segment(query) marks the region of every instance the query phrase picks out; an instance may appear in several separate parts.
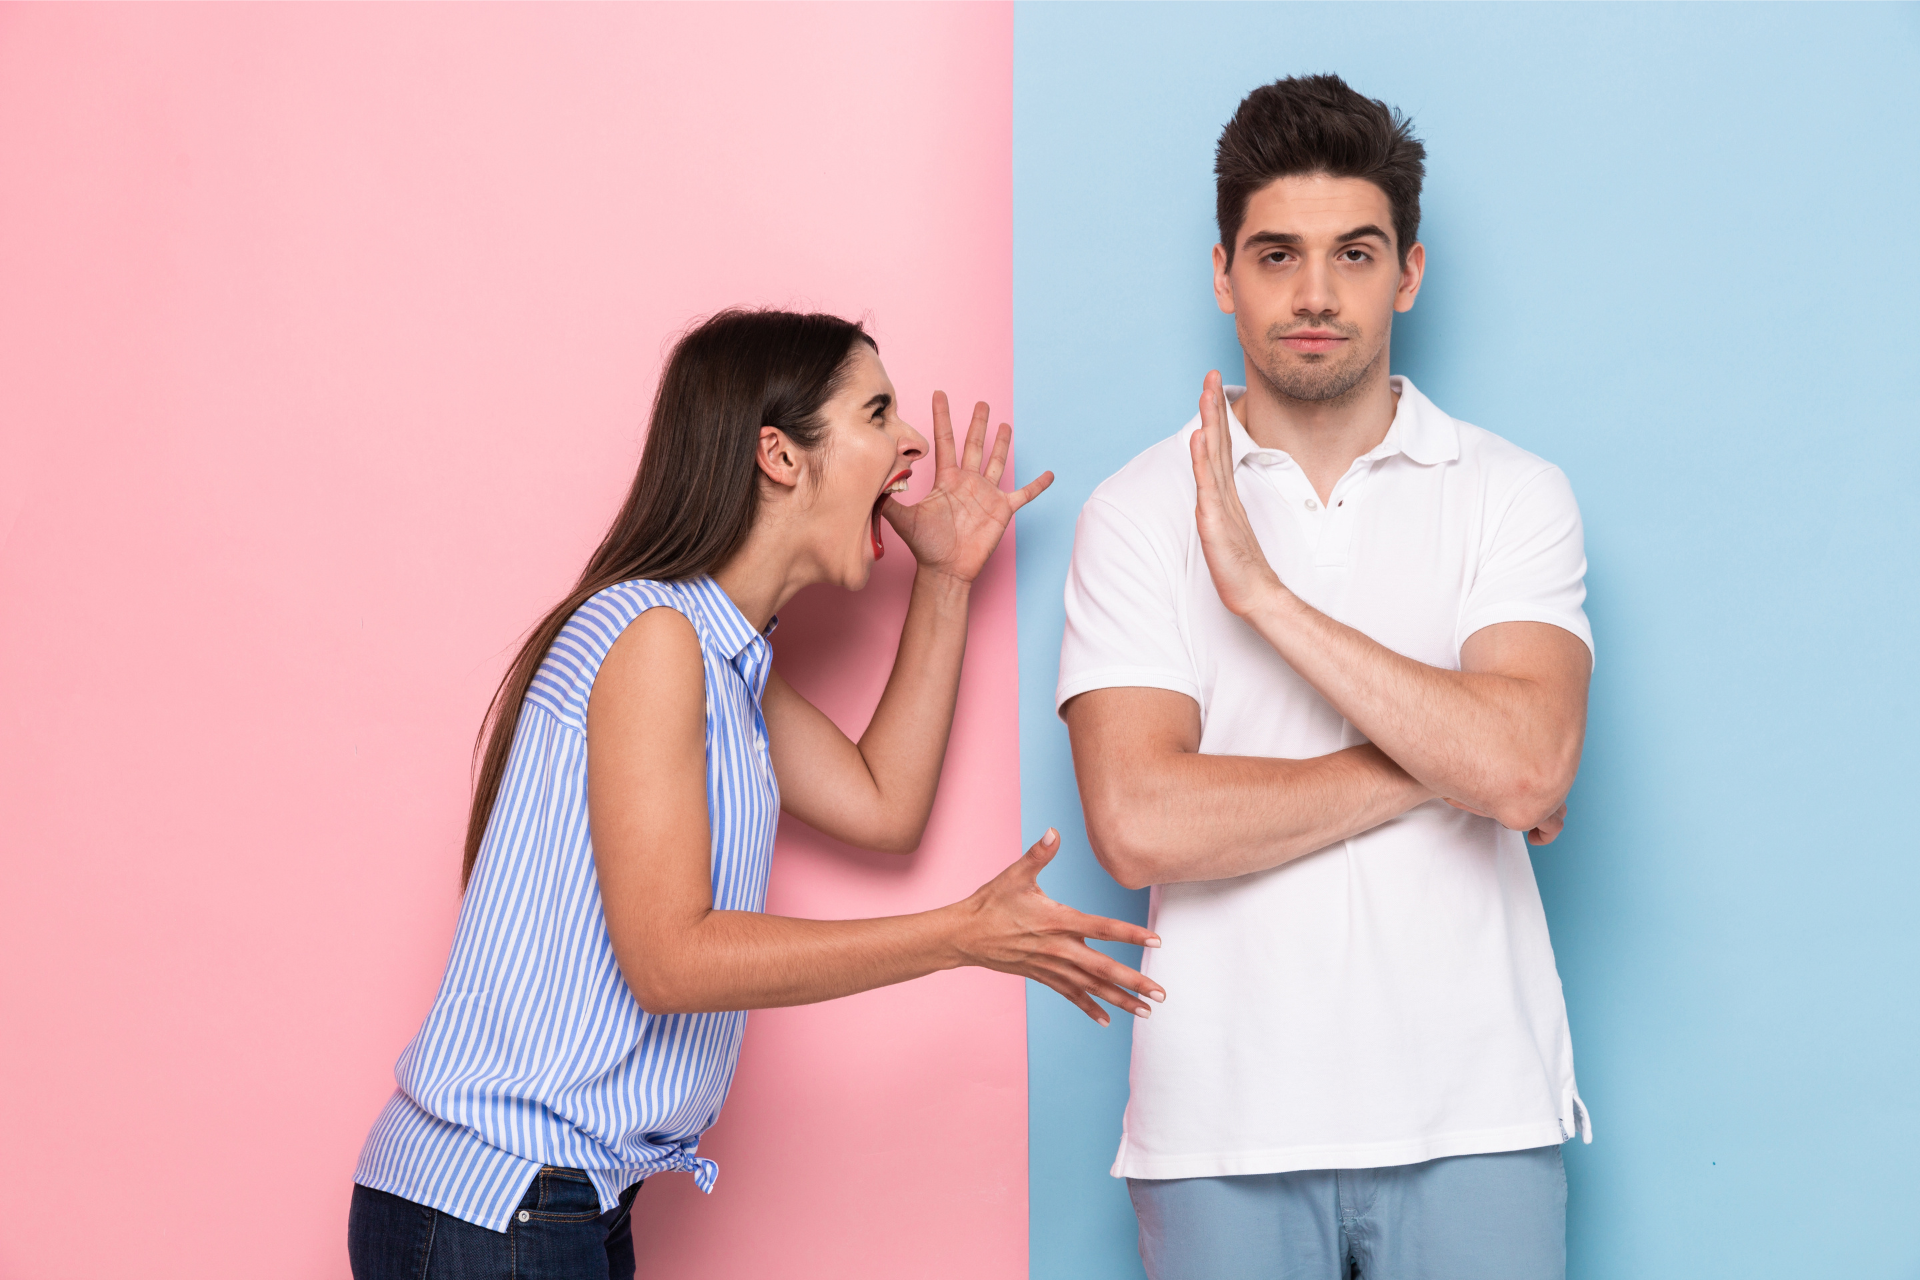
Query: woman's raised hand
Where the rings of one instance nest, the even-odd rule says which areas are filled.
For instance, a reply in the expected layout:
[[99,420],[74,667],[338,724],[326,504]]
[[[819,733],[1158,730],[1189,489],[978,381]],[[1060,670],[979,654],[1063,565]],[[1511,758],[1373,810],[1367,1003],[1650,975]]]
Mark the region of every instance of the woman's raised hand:
[[1219,373],[1215,370],[1207,375],[1200,400],[1201,426],[1190,439],[1197,492],[1196,518],[1203,552],[1220,599],[1232,613],[1244,617],[1281,585],[1254,533],[1236,488],[1228,409]]
[[955,908],[961,915],[960,945],[964,963],[1034,979],[1060,993],[1103,1027],[1111,1021],[1094,997],[1142,1017],[1150,1016],[1151,1007],[1142,996],[1163,1002],[1165,990],[1145,976],[1085,944],[1089,938],[1153,947],[1161,945],[1158,937],[1139,925],[1088,915],[1052,900],[1037,885],[1037,875],[1052,859],[1060,844],[1057,832],[1051,829],[1019,859]]
[[948,401],[943,391],[933,394],[935,477],[933,489],[911,507],[889,497],[882,512],[921,565],[970,583],[981,571],[1015,512],[1051,485],[1053,474],[1047,471],[1022,488],[1007,493],[999,487],[1011,443],[1011,427],[1000,424],[990,454],[985,453],[989,407],[984,401],[976,404],[962,454],[957,458]]

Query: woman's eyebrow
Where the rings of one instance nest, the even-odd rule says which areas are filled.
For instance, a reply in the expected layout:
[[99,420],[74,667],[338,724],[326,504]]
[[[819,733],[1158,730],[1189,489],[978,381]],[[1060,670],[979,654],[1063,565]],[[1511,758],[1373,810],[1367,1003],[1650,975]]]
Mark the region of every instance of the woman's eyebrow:
[[892,402],[892,397],[886,393],[880,393],[871,398],[862,406],[866,409],[884,411]]

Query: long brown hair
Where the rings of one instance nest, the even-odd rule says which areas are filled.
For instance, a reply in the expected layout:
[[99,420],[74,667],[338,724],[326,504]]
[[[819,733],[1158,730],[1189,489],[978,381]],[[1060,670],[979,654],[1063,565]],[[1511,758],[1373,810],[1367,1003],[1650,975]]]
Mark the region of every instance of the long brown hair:
[[524,698],[551,645],[576,610],[600,590],[632,579],[683,580],[710,572],[725,562],[746,540],[759,506],[756,454],[762,426],[778,427],[803,450],[816,448],[826,429],[820,411],[840,388],[855,341],[878,347],[860,325],[831,315],[737,309],[720,312],[687,332],[675,345],[662,373],[638,470],[625,502],[570,593],[531,630],[496,691],[475,742],[477,766],[460,883],[468,884],[500,788]]

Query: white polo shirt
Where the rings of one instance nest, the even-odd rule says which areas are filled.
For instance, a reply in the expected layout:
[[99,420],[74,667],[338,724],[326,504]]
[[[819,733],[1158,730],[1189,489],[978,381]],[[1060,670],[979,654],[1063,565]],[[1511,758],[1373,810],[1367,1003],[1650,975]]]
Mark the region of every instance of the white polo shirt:
[[[1364,834],[1269,870],[1224,880],[1154,887],[1149,918],[1164,947],[1146,952],[1146,969],[1169,998],[1134,1029],[1130,1097],[1114,1175],[1157,1179],[1381,1166],[1549,1145],[1592,1132],[1576,1088],[1564,1000],[1524,835],[1434,800]],[[1236,418],[1231,424],[1237,487],[1258,538],[1281,581],[1311,606],[1420,662],[1457,671],[1463,641],[1488,624],[1517,621],[1549,622],[1593,643],[1583,610],[1585,561],[1579,509],[1560,470],[1485,430],[1451,419],[1401,377],[1399,405],[1384,442],[1351,465],[1324,505],[1288,454],[1257,447]],[[1099,486],[1081,513],[1066,594],[1067,621],[1055,706],[1091,689],[1128,686],[1171,689],[1199,703],[1202,753],[1310,759],[1366,740],[1217,597],[1198,539],[1189,441],[1198,417]]]

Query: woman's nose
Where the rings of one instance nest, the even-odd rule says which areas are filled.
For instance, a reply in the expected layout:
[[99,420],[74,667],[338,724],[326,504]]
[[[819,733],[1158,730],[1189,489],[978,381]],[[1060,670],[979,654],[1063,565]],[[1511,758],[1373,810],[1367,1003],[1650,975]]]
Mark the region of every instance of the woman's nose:
[[928,441],[913,428],[902,424],[906,429],[900,443],[900,455],[910,461],[926,456],[929,448]]

